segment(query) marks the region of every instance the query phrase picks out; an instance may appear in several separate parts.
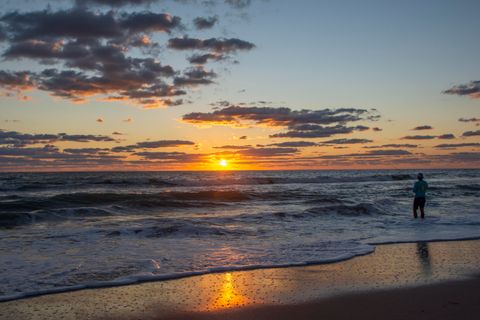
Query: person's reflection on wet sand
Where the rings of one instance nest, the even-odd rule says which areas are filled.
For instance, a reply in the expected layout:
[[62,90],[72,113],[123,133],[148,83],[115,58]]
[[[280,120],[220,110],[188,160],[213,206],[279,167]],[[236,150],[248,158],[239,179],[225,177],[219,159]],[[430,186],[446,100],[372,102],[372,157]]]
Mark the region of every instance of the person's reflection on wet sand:
[[424,274],[431,274],[432,269],[431,267],[431,263],[429,255],[428,242],[417,242],[417,253],[421,266],[422,270]]

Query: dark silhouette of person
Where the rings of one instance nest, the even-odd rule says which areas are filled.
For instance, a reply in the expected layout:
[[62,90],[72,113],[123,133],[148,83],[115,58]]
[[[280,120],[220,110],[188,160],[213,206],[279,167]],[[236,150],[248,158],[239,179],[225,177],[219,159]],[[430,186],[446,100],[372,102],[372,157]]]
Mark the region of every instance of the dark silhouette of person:
[[418,173],[417,177],[418,181],[415,182],[413,187],[413,191],[415,194],[413,206],[413,212],[414,218],[417,218],[417,209],[420,208],[421,216],[422,220],[424,217],[424,209],[426,201],[426,192],[428,188],[428,184],[424,179],[424,177],[422,173]]

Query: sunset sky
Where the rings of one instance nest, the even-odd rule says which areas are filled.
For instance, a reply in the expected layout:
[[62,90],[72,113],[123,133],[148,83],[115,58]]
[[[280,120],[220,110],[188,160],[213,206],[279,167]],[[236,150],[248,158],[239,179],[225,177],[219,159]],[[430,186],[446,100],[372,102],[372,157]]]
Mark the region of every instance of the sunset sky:
[[480,3],[476,0],[375,1],[267,0],[2,0],[0,15],[0,171],[109,170],[331,169],[480,167],[480,44],[478,40]]

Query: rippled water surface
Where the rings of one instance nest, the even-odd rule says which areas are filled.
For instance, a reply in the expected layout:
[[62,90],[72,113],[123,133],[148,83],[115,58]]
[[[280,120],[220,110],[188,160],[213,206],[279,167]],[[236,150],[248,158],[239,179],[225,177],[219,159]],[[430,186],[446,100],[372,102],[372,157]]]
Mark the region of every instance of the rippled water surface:
[[344,259],[371,252],[377,243],[474,238],[480,237],[480,170],[434,170],[424,172],[429,185],[425,221],[411,219],[411,208],[414,171],[294,171],[204,172],[80,173],[0,173],[0,299],[8,299],[36,293],[167,278],[223,270],[328,262]]

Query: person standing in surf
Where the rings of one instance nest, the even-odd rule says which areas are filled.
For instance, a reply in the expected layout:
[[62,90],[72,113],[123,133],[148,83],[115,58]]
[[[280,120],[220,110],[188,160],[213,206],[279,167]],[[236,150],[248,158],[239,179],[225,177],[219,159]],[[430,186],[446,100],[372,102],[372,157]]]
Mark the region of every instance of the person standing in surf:
[[424,179],[424,177],[422,173],[418,173],[417,177],[418,181],[415,182],[413,187],[413,191],[415,194],[413,206],[413,212],[414,218],[417,218],[417,209],[420,208],[421,216],[422,219],[424,219],[424,209],[426,201],[426,192],[428,188],[428,184]]

